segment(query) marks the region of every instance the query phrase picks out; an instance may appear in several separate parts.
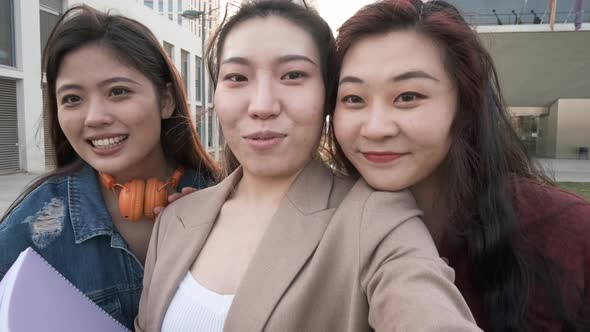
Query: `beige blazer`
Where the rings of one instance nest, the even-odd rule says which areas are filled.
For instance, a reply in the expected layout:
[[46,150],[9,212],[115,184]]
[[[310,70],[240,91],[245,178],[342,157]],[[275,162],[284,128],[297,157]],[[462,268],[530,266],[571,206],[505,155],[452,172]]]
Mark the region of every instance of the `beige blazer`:
[[[454,271],[441,260],[426,227],[419,218],[420,213],[410,192],[376,192],[363,181],[337,177],[318,161],[311,161],[291,186],[271,222],[237,290],[225,323],[224,331],[335,331],[479,331],[465,302],[453,283]],[[159,331],[168,307],[180,283],[202,248],[226,199],[241,177],[240,169],[219,184],[187,196],[171,205],[163,212],[153,231],[145,268],[144,288],[135,324],[138,331]]]

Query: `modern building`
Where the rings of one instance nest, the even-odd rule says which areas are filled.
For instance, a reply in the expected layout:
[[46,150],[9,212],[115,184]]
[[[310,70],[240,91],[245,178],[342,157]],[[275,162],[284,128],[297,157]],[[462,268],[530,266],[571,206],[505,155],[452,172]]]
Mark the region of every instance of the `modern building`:
[[[557,0],[556,5],[555,24],[552,32],[549,22],[550,12],[548,0],[449,0],[460,8],[470,23],[474,25],[484,43],[494,58],[504,96],[512,114],[514,124],[529,153],[537,158],[564,159],[588,159],[588,149],[590,145],[590,1],[582,1],[581,11],[576,11],[576,0]],[[576,18],[581,25],[575,26]]]
[[[200,79],[203,68],[201,38],[207,38],[219,23],[219,0],[10,0],[0,0],[0,174],[23,171],[38,173],[53,167],[43,117],[43,102],[44,86],[42,82],[41,55],[49,34],[62,13],[75,4],[85,4],[100,10],[126,15],[143,23],[156,35],[180,72],[185,86],[191,109],[192,117],[195,121],[202,142],[215,157],[219,156],[223,139],[220,133],[218,121],[214,112],[204,112],[203,103],[207,105],[207,109],[211,109],[212,93],[207,73],[205,83]],[[205,31],[201,31],[201,17],[189,20],[181,15],[186,10],[204,11]],[[205,84],[206,92],[202,97],[201,84]]]

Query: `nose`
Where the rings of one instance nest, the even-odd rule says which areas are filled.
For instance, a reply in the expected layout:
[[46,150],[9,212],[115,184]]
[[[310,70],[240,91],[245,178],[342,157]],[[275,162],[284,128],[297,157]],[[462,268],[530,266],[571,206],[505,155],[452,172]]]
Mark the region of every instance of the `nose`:
[[248,113],[251,117],[261,119],[263,120],[272,118],[278,116],[281,110],[280,101],[274,88],[272,79],[270,77],[266,78],[262,78],[257,81],[255,85],[255,90],[248,109]]
[[395,110],[385,105],[377,104],[370,107],[367,116],[363,125],[361,128],[360,134],[367,139],[378,141],[397,136],[400,132],[400,128],[395,115]]
[[106,125],[113,124],[114,118],[105,102],[100,98],[91,98],[88,103],[86,116],[85,121],[85,126],[90,127],[98,127]]

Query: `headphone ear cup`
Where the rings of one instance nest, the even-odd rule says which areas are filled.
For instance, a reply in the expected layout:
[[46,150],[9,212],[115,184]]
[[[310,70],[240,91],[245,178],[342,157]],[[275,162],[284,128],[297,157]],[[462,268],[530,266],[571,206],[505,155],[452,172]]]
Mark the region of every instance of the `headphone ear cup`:
[[156,178],[151,178],[147,180],[145,191],[145,198],[143,206],[143,214],[147,217],[151,219],[155,219],[154,210],[155,206],[160,206],[164,207],[167,205],[167,201],[168,193],[166,189],[166,184],[160,181]]
[[140,219],[142,215],[144,199],[145,183],[143,180],[135,179],[125,184],[119,195],[119,207],[121,214],[124,218],[132,221],[136,221]]

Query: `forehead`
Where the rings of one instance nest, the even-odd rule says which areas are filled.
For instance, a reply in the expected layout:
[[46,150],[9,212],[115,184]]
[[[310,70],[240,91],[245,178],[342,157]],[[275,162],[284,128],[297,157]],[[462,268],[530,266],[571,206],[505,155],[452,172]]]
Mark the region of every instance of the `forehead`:
[[57,82],[73,79],[83,79],[87,80],[96,79],[100,79],[104,77],[121,76],[132,76],[136,78],[148,79],[133,67],[124,62],[120,55],[108,47],[97,43],[93,43],[81,47],[66,54],[63,58],[58,71],[57,78]]
[[276,16],[270,16],[266,17],[258,17],[249,19],[234,26],[227,35],[222,48],[221,57],[221,61],[226,58],[239,57],[261,59],[272,58],[289,54],[305,55],[314,61],[319,64],[319,51],[309,32],[287,19]]
[[413,31],[396,31],[374,36],[365,37],[352,45],[344,56],[342,67],[342,73],[352,75],[357,72],[380,74],[390,74],[410,70],[421,70],[440,75],[446,75],[444,64],[444,54],[440,46],[427,36],[423,34]]

